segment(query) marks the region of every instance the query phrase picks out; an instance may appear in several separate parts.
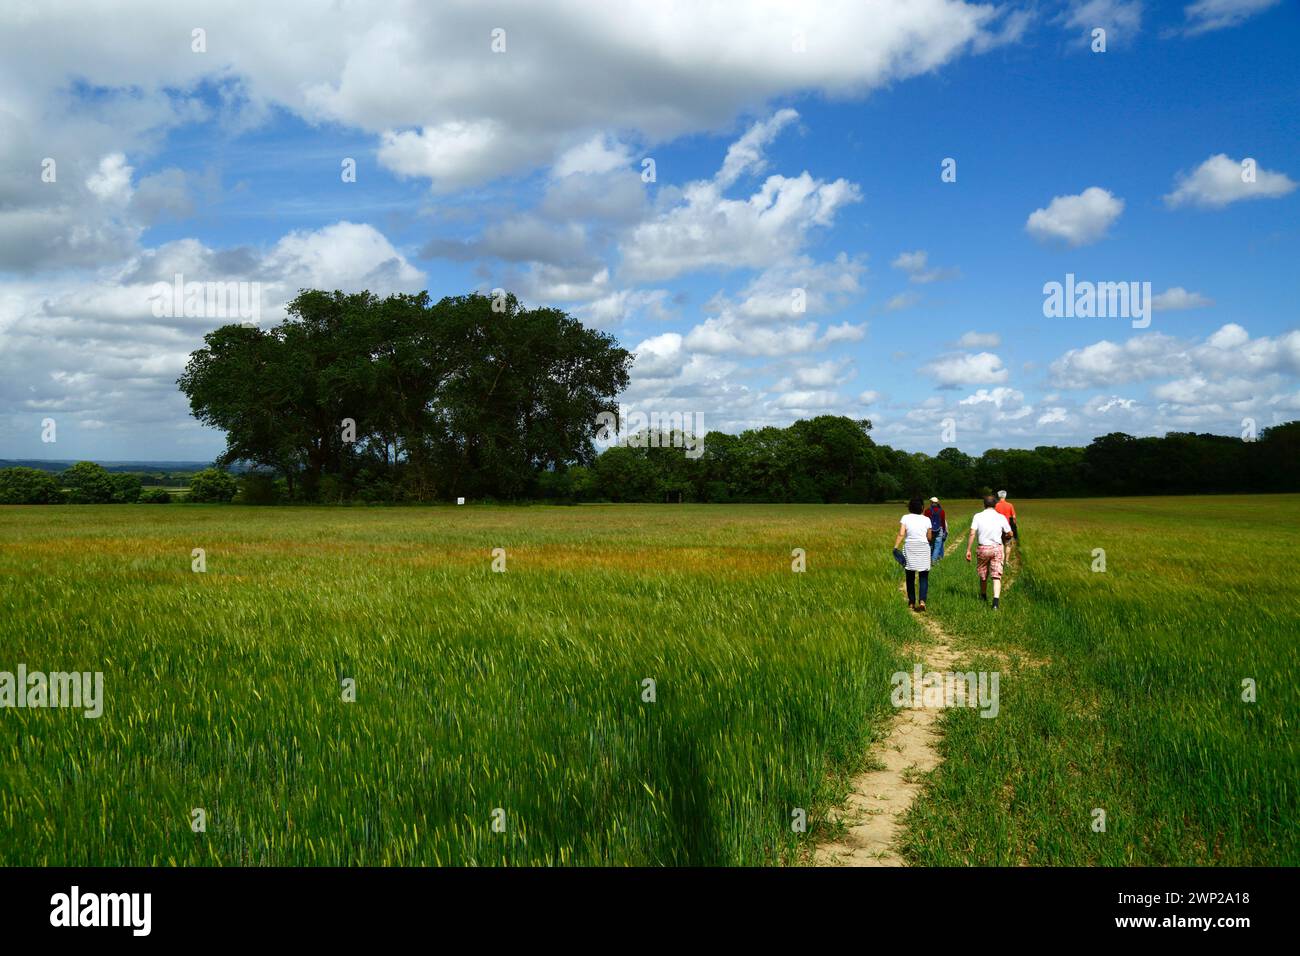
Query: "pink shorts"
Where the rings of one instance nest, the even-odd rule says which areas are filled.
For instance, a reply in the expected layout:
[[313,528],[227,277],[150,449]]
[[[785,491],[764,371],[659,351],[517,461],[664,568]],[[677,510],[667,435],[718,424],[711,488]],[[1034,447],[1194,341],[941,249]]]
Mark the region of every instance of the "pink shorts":
[[1002,576],[1004,553],[1002,545],[994,545],[988,546],[982,545],[977,548],[978,561],[977,565],[979,577],[982,581],[991,578],[998,581]]

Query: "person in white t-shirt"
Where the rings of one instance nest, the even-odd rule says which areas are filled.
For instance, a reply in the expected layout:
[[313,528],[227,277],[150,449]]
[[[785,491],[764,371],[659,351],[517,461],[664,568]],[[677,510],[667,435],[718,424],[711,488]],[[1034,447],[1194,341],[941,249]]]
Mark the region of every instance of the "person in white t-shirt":
[[[908,502],[909,513],[902,516],[894,545],[896,550],[902,542],[905,561],[906,588],[909,607],[916,612],[925,612],[928,587],[928,576],[931,565],[931,546],[933,535],[931,519],[922,515],[923,503],[921,498],[917,497]],[[917,599],[917,589],[919,583],[919,603]]]
[[993,593],[992,610],[999,610],[1000,589],[1004,558],[1004,545],[1012,537],[1012,530],[1007,518],[996,509],[997,499],[990,495],[983,499],[984,510],[976,514],[972,521],[966,549],[966,561],[970,563],[972,544],[977,544],[978,569],[981,600],[987,600],[987,582],[990,577],[993,581]]

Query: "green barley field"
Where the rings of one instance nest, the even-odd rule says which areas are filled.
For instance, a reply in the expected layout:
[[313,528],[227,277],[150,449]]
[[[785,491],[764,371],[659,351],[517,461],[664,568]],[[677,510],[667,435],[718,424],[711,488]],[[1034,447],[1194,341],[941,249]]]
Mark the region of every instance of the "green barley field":
[[[103,671],[104,712],[97,720],[68,709],[0,709],[0,863],[11,865],[755,865],[803,863],[892,712],[890,675],[911,666],[925,633],[897,590],[902,574],[888,555],[901,506],[648,506],[377,508],[258,508],[182,505],[0,507],[0,671]],[[1300,618],[1300,496],[1019,502],[1024,562],[997,618],[976,602],[973,570],[952,553],[932,573],[930,611],[981,668],[1003,671],[999,717],[947,712],[942,763],[909,815],[903,852],[913,865],[1297,864],[1297,622]],[[955,528],[976,506],[947,503]],[[206,572],[192,571],[192,549],[205,550]],[[805,551],[807,571],[792,571],[792,550]],[[492,571],[495,548],[505,549],[505,573]],[[1255,702],[1242,701],[1242,680],[1254,680]],[[1093,571],[1095,548],[1105,549],[1106,572]],[[1106,832],[1092,829],[1097,807],[1106,811]],[[193,831],[194,810],[203,809],[207,828]],[[809,830],[791,827],[802,808]]]

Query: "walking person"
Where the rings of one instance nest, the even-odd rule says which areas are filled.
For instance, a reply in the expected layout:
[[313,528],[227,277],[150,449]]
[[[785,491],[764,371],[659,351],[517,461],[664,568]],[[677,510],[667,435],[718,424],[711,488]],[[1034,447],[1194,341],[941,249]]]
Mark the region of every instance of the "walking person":
[[[906,590],[909,608],[918,612],[925,612],[928,587],[928,576],[931,565],[931,545],[933,530],[930,519],[922,515],[923,501],[919,496],[908,502],[909,513],[902,516],[894,545],[896,550],[902,542],[905,559]],[[919,602],[917,596],[919,586]]]
[[930,506],[924,511],[924,516],[930,519],[933,533],[932,558],[932,563],[939,561],[944,555],[944,544],[948,535],[948,528],[946,518],[946,514],[937,497],[931,497]]
[[977,542],[977,566],[980,583],[980,600],[987,601],[987,580],[993,579],[993,593],[992,610],[998,611],[1004,558],[1004,545],[1012,538],[1012,529],[1006,517],[997,510],[998,499],[990,495],[983,499],[984,510],[976,514],[972,520],[970,533],[967,540],[966,561],[972,560],[971,546]]
[[1016,520],[1016,511],[1014,505],[1007,500],[1007,493],[1004,489],[997,492],[998,501],[995,509],[1007,519],[1011,529],[1013,542],[1018,542],[1018,528]]

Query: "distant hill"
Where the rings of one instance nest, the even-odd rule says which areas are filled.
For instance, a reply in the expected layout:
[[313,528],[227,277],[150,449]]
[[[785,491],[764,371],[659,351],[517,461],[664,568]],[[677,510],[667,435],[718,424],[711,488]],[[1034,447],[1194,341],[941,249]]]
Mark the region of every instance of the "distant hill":
[[[96,461],[100,465],[111,472],[196,472],[212,466],[212,461]],[[77,460],[12,460],[0,459],[0,468],[19,467],[26,467],[54,473],[61,472],[75,464]]]

